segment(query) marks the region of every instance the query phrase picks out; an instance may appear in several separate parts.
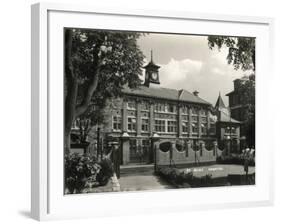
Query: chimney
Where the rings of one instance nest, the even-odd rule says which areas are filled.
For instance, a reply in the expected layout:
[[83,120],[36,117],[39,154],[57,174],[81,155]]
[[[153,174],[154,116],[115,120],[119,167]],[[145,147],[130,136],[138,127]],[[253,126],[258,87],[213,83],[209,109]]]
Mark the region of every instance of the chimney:
[[194,96],[198,96],[199,93],[196,89],[193,93]]

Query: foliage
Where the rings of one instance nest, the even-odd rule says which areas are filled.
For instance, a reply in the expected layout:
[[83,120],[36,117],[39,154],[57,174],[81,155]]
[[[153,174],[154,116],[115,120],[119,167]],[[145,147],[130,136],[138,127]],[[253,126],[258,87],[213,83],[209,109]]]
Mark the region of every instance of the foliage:
[[71,126],[73,122],[77,117],[84,116],[89,117],[93,124],[102,123],[104,118],[101,111],[105,105],[107,99],[113,97],[118,97],[122,95],[122,89],[127,85],[131,88],[135,88],[141,84],[140,76],[142,75],[142,68],[144,56],[137,44],[137,40],[142,34],[137,32],[113,31],[67,28],[65,31],[65,80],[64,82],[65,92],[65,151],[69,153],[70,143],[70,136]]
[[[88,108],[92,114],[101,115],[98,112],[105,104],[107,98],[121,96],[123,87],[128,84],[129,87],[134,88],[138,86],[141,82],[140,77],[142,74],[142,68],[144,56],[137,44],[137,40],[141,34],[136,32],[105,31],[101,30],[77,29],[73,29],[73,37],[72,62],[74,67],[74,71],[77,75],[79,85],[77,103],[78,104],[82,103],[92,79],[96,74],[96,67],[99,66],[99,78],[97,87],[91,99],[92,107]],[[99,119],[92,118],[94,121]]]
[[94,157],[87,156],[83,156],[78,154],[71,154],[69,155],[65,155],[65,186],[71,194],[76,193],[80,193],[84,188],[89,178],[94,179],[95,179],[101,168],[101,166],[99,165]]
[[221,156],[217,157],[217,163],[222,164],[231,164],[244,165],[246,158],[248,161],[248,165],[251,166],[255,166],[255,158],[253,157],[247,157],[247,158],[242,154],[238,155],[232,154],[233,155],[225,156]]
[[212,179],[211,175],[207,175],[202,177],[198,177],[194,176],[192,172],[187,173],[176,168],[166,167],[161,167],[157,169],[156,174],[172,184],[178,187],[201,187],[212,186]]
[[112,177],[114,172],[113,165],[110,159],[106,158],[99,163],[100,167],[101,165],[101,169],[100,171],[97,175],[96,180],[101,184],[99,185],[103,186],[107,184],[110,177]]
[[255,173],[251,173],[253,174],[245,175],[240,175],[234,174],[228,175],[227,180],[230,185],[254,185],[255,183]]
[[208,44],[210,48],[211,49],[212,49],[216,46],[220,49],[224,46],[228,48],[228,54],[226,59],[230,65],[232,63],[235,69],[250,70],[255,70],[255,38],[247,37],[238,37],[218,36],[209,36],[208,39]]
[[111,161],[109,159],[105,159],[99,162],[97,162],[96,158],[88,155],[69,154],[65,156],[65,187],[69,192],[71,194],[76,193],[80,193],[88,186],[102,186],[107,184],[109,179],[113,174],[113,170]]
[[251,76],[242,78],[237,84],[237,91],[240,97],[241,100],[242,98],[241,104],[244,108],[244,117],[243,121],[244,123],[245,133],[247,141],[247,145],[251,147],[255,147],[255,77],[256,76],[252,75]]
[[253,74],[246,79],[242,78],[237,90],[239,93],[240,99],[242,99],[241,105],[245,108],[244,113],[243,125],[245,129],[245,136],[249,147],[255,146],[255,74],[254,76],[255,68],[255,38],[247,37],[238,37],[216,36],[208,36],[208,42],[209,48],[212,49],[216,47],[220,50],[223,46],[228,48],[228,54],[226,59],[228,63],[233,65],[235,69],[252,70]]

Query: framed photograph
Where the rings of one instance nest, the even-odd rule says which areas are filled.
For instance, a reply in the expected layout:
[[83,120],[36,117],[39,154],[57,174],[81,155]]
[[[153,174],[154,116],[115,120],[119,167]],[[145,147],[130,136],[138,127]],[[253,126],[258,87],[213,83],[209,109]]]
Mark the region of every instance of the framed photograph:
[[269,205],[273,203],[273,158],[273,148],[270,133],[270,110],[268,106],[273,42],[272,38],[273,20],[269,18],[204,14],[198,13],[111,9],[97,9],[93,7],[40,3],[32,6],[32,197],[32,217],[39,220],[107,216],[147,213],[185,211],[189,209],[202,209]]

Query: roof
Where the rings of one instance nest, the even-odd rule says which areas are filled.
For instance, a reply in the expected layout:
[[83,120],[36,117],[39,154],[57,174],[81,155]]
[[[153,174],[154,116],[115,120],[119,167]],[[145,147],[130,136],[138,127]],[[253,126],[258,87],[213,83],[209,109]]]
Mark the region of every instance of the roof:
[[222,99],[220,94],[219,94],[216,104],[215,103],[215,108],[226,108],[226,107]]
[[164,99],[176,101],[180,101],[187,102],[196,103],[200,104],[211,105],[210,103],[191,93],[186,90],[182,89],[180,90],[165,88],[160,87],[156,88],[152,87],[147,87],[143,85],[141,85],[141,86],[135,89],[130,89],[129,87],[125,87],[123,91],[123,93],[130,95],[141,96],[152,98]]
[[232,118],[230,118],[229,114],[225,113],[226,112],[221,111],[219,118],[220,123],[221,122],[225,122],[234,123],[240,124],[241,122],[236,120]]
[[234,89],[233,91],[230,92],[225,95],[228,96],[235,93]]

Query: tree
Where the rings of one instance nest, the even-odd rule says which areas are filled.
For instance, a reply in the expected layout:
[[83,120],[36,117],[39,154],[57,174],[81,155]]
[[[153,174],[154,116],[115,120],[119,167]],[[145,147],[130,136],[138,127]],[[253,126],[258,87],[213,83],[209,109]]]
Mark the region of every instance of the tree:
[[65,126],[65,140],[64,147],[66,152],[69,152],[70,146],[70,135],[72,123],[77,117],[81,116],[89,109],[89,105],[93,103],[103,106],[107,98],[121,96],[124,85],[128,85],[131,89],[140,85],[141,81],[139,77],[142,73],[142,68],[144,56],[137,44],[137,40],[141,34],[136,32],[121,32],[97,30],[79,29],[73,29],[69,28],[65,30],[65,80],[64,84],[65,88],[65,118],[64,122]]
[[215,36],[208,36],[208,43],[210,50],[217,46],[219,50],[223,47],[228,47],[228,54],[226,59],[228,63],[233,65],[236,70],[241,69],[244,71],[249,70],[253,72],[249,77],[241,79],[237,90],[239,94],[243,108],[245,109],[244,112],[243,129],[244,127],[247,143],[250,146],[255,146],[255,38],[249,37],[237,37]]
[[241,79],[237,86],[237,91],[239,94],[241,101],[241,103],[244,109],[244,118],[243,123],[244,133],[246,137],[247,145],[251,147],[255,147],[255,75],[250,75],[249,77],[245,77]]
[[208,39],[208,44],[210,49],[212,49],[217,46],[219,50],[220,49],[224,46],[228,48],[228,53],[227,58],[226,58],[229,64],[233,64],[234,68],[237,69],[247,70],[251,70],[255,71],[255,38],[249,37],[237,37],[217,36],[209,36]]

